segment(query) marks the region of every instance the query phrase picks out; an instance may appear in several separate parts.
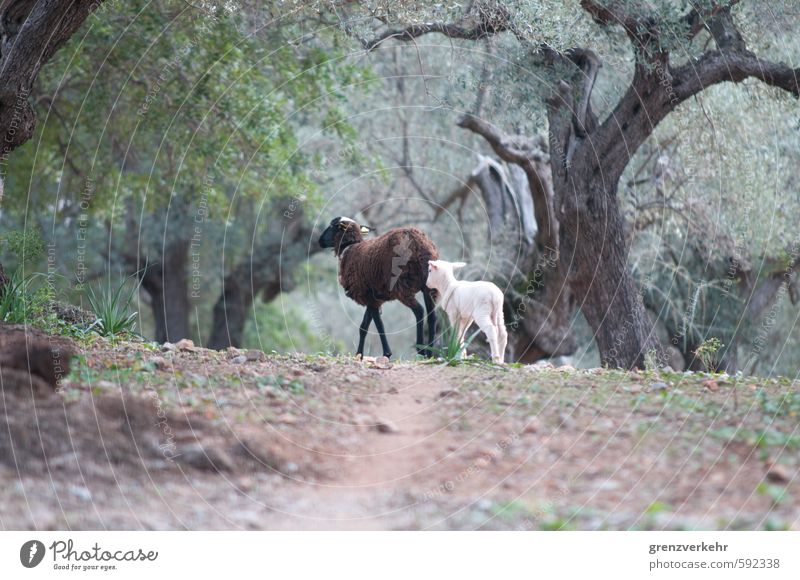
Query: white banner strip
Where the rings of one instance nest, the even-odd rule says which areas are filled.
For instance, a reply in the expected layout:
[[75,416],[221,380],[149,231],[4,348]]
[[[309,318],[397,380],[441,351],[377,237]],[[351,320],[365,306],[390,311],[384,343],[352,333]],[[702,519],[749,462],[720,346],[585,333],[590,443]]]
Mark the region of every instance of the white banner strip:
[[524,578],[571,577],[628,579],[657,578],[800,578],[800,535],[793,532],[67,532],[0,532],[0,578],[96,578],[133,579],[213,577],[234,578],[343,578],[381,580],[416,578]]

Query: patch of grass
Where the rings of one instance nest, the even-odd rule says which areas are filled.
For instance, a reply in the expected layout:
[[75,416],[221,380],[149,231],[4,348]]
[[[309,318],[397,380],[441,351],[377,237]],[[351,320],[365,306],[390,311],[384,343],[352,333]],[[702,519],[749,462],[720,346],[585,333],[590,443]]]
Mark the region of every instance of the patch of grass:
[[656,515],[660,513],[668,512],[672,512],[672,507],[668,504],[659,501],[655,501],[650,504],[645,510],[645,514],[650,515]]
[[18,269],[11,276],[8,283],[0,293],[0,321],[15,324],[33,324],[41,327],[47,311],[46,307],[52,297],[52,291],[47,284],[36,285],[36,282],[45,276],[39,272],[27,276],[23,275],[22,270]]
[[126,286],[130,278],[123,279],[114,289],[110,284],[106,287],[102,287],[97,291],[90,286],[87,296],[90,307],[97,320],[88,328],[105,337],[111,337],[123,335],[135,335],[137,312],[131,312],[131,304],[140,284],[135,284],[126,290]]
[[[465,351],[481,330],[476,331],[461,344],[460,338],[457,327],[448,322],[443,322],[443,328],[440,339],[440,346],[431,348],[433,355],[443,360],[448,366],[455,366],[467,361],[463,355]],[[443,321],[447,320],[447,316],[442,314],[441,318]],[[425,345],[418,345],[421,349]]]
[[773,507],[789,502],[791,498],[786,488],[782,486],[770,484],[766,482],[761,482],[756,488],[756,493],[769,498]]
[[795,417],[800,415],[800,392],[795,391],[793,392],[780,393],[770,396],[764,388],[758,389],[757,396],[760,409],[765,415],[772,418],[781,417]]
[[729,426],[714,430],[709,432],[710,435],[727,441],[739,440],[744,442],[749,445],[765,450],[775,447],[791,449],[800,449],[800,436],[787,434],[770,427],[766,427],[759,429],[748,429],[739,427]]

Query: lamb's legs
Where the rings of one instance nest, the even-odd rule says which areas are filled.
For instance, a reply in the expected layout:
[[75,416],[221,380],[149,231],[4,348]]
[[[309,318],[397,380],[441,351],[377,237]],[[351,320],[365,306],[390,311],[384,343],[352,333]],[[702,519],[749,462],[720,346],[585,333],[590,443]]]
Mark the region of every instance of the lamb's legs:
[[373,317],[371,309],[368,307],[366,310],[359,329],[359,342],[358,346],[357,355],[363,357],[363,353],[365,342],[366,337],[368,333],[369,327],[372,321]]
[[458,343],[461,348],[461,353],[460,358],[463,359],[467,357],[466,347],[464,344],[466,337],[466,333],[473,321],[473,318],[461,318],[458,323]]
[[498,346],[500,362],[504,362],[506,348],[507,346],[508,335],[504,320],[502,309],[499,309],[499,311],[495,318],[495,324],[498,331]]
[[377,308],[371,308],[372,312],[372,319],[374,322],[380,338],[383,350],[383,355],[388,358],[392,356],[392,354],[385,335],[385,332],[379,309]]
[[475,321],[476,323],[485,334],[489,343],[491,351],[491,355],[493,362],[502,363],[502,356],[499,349],[499,343],[498,330],[495,324],[495,322],[490,315],[484,313],[476,314]]
[[427,313],[428,335],[428,349],[427,356],[432,356],[432,349],[434,344],[436,333],[437,319],[435,309],[435,302],[432,295],[432,290],[425,286],[422,291]]

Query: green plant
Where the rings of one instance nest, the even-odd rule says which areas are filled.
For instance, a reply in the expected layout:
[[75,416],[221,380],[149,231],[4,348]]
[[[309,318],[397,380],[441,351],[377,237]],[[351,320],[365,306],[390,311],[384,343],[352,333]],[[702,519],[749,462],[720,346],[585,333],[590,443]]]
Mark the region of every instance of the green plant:
[[695,356],[700,360],[707,372],[714,372],[718,365],[717,354],[720,349],[724,346],[719,339],[715,337],[711,337],[703,342],[695,351]]
[[[449,365],[456,365],[464,361],[463,355],[467,348],[481,331],[477,329],[472,335],[467,338],[461,344],[458,328],[450,323],[446,315],[440,315],[440,319],[443,321],[440,345],[431,349],[435,356],[442,359]],[[417,345],[422,349],[425,345]]]
[[140,285],[136,283],[126,291],[126,286],[130,277],[124,279],[113,289],[110,284],[96,292],[94,288],[89,287],[87,298],[91,309],[96,319],[89,328],[101,336],[111,337],[123,334],[135,334],[137,312],[131,312],[130,305]]
[[656,372],[659,368],[659,355],[657,349],[649,349],[645,354],[645,370],[649,373]]
[[44,316],[47,304],[51,297],[51,290],[46,284],[35,288],[34,284],[36,280],[44,276],[40,273],[35,273],[27,276],[23,275],[22,270],[18,269],[11,276],[8,282],[0,292],[0,321],[15,324],[35,323]]
[[32,262],[44,254],[44,243],[38,231],[30,228],[22,231],[13,231],[0,238],[0,242],[4,243],[8,252],[17,257],[20,263]]

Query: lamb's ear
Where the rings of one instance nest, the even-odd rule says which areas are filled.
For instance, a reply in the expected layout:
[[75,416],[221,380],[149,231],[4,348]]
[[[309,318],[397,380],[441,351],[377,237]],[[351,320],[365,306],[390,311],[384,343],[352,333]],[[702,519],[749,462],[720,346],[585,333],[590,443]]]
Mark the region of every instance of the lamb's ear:
[[430,268],[434,270],[438,270],[439,269],[439,265],[436,263],[437,262],[432,260],[428,262]]
[[463,262],[456,262],[452,263],[452,265],[453,270],[456,270],[465,267],[467,264]]

